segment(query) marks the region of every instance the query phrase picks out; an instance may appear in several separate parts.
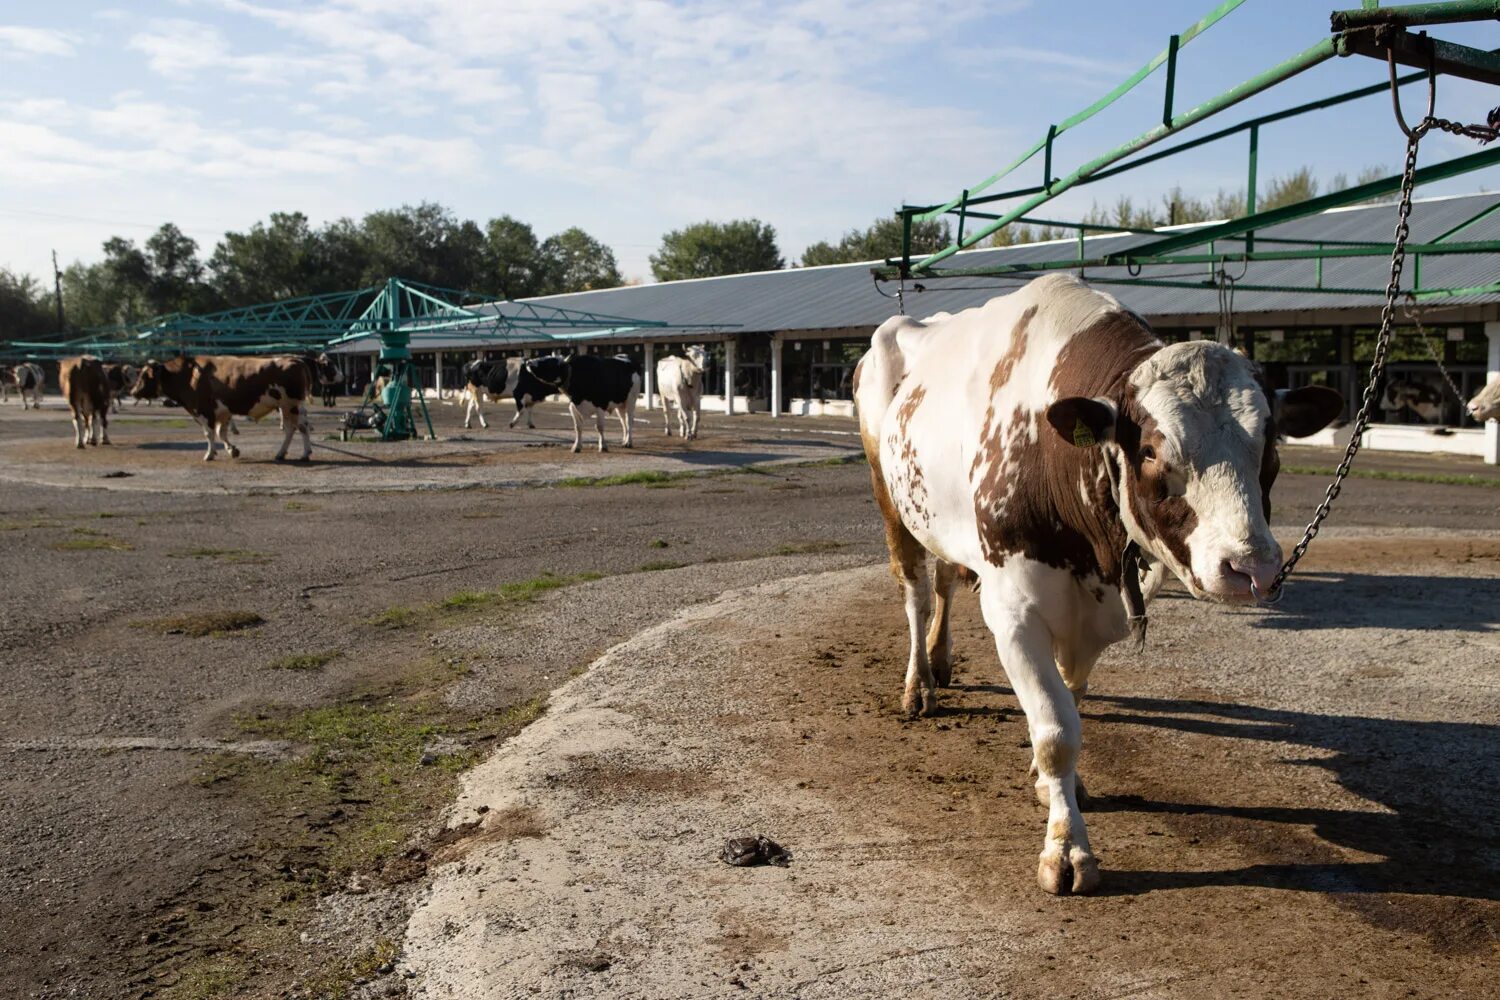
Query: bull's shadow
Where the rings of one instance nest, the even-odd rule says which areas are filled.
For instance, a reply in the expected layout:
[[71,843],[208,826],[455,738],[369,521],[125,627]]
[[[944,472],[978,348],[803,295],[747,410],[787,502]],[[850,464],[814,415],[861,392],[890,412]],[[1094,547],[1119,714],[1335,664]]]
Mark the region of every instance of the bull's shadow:
[[1500,578],[1344,573],[1299,573],[1290,579],[1284,599],[1274,610],[1250,624],[1255,628],[1308,630],[1382,628],[1479,632],[1500,631]]
[[1322,751],[1330,755],[1284,762],[1328,768],[1340,785],[1380,808],[1335,809],[1306,806],[1271,807],[1158,801],[1130,795],[1091,797],[1089,811],[1115,810],[1196,816],[1220,816],[1249,821],[1309,825],[1324,841],[1382,859],[1357,862],[1304,861],[1296,858],[1219,871],[1112,871],[1105,891],[1128,894],[1158,889],[1247,884],[1316,892],[1432,894],[1490,900],[1500,899],[1500,725],[1402,720],[1278,710],[1231,704],[1153,698],[1089,697],[1084,717],[1113,724],[1147,726],[1209,736],[1290,743]]

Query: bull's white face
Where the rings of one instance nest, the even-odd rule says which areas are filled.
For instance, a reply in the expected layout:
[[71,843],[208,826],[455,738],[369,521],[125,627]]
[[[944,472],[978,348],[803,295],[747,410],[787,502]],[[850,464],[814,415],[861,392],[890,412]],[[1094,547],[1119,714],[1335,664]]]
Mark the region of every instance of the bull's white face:
[[1271,439],[1271,408],[1250,362],[1227,348],[1208,342],[1192,342],[1166,347],[1135,369],[1116,434],[1122,465],[1122,513],[1133,537],[1177,576],[1195,596],[1227,601],[1251,600],[1253,583],[1264,594],[1282,563],[1282,552],[1268,525],[1269,491],[1276,474],[1275,442]]
[[1500,378],[1488,383],[1485,388],[1466,404],[1470,414],[1475,421],[1482,422],[1488,420],[1500,420]]
[[1069,397],[1052,404],[1046,417],[1063,436],[1087,447],[1105,441],[1121,517],[1131,538],[1153,559],[1170,569],[1196,597],[1225,601],[1246,601],[1268,592],[1283,558],[1269,527],[1269,492],[1279,470],[1275,435],[1306,436],[1325,426],[1342,412],[1343,398],[1327,388],[1311,386],[1278,395],[1275,418],[1253,363],[1226,347],[1210,342],[1188,342],[1161,348],[1131,371],[1119,399]]

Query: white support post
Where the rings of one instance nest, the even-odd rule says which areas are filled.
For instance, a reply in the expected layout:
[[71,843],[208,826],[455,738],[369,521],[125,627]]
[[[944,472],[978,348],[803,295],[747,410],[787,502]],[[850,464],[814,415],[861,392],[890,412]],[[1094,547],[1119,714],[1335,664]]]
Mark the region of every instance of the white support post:
[[443,384],[442,380],[443,360],[443,352],[439,350],[434,352],[434,360],[435,370],[434,387],[437,400],[441,401],[443,397]]
[[[1500,322],[1491,321],[1485,323],[1484,331],[1488,339],[1487,383],[1500,380]],[[1487,420],[1484,426],[1485,435],[1483,457],[1487,464],[1500,465],[1500,420]]]
[[653,408],[653,401],[655,390],[654,342],[647,341],[644,345],[644,370],[643,374],[644,380],[643,392],[645,409],[649,410]]
[[724,341],[725,351],[724,384],[724,411],[726,415],[734,415],[734,397],[736,366],[736,344],[733,338]]
[[782,335],[778,333],[773,335],[770,347],[771,353],[770,386],[770,411],[773,419],[779,419],[782,414]]

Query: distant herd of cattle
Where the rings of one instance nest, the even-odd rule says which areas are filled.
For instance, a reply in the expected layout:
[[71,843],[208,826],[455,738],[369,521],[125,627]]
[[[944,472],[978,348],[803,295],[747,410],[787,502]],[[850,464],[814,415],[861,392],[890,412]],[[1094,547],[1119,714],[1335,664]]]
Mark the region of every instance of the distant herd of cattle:
[[[214,459],[216,442],[234,458],[241,452],[225,435],[236,432],[235,416],[257,420],[277,411],[285,437],[274,459],[284,460],[294,434],[301,432],[304,462],[312,452],[306,413],[310,400],[320,395],[327,406],[342,375],[325,353],[267,357],[196,356],[149,362],[140,367],[106,363],[91,355],[66,359],[59,363],[59,385],[72,413],[76,448],[108,443],[108,414],[126,394],[138,400],[165,399],[181,407],[203,427],[207,445],[204,461]],[[623,447],[632,446],[635,407],[642,387],[641,374],[627,356],[582,355],[476,360],[465,366],[462,399],[465,429],[476,415],[484,428],[483,401],[511,398],[517,410],[509,426],[513,427],[524,413],[528,427],[534,427],[530,410],[538,402],[557,394],[567,401],[574,428],[573,453],[580,451],[583,420],[594,419],[600,452],[607,451],[604,433],[605,414],[614,413],[621,422]],[[665,433],[670,437],[674,409],[681,437],[696,438],[703,391],[704,348],[689,347],[683,356],[668,355],[655,370],[665,413]],[[0,365],[0,396],[18,390],[25,408],[40,408],[44,373],[39,364]]]

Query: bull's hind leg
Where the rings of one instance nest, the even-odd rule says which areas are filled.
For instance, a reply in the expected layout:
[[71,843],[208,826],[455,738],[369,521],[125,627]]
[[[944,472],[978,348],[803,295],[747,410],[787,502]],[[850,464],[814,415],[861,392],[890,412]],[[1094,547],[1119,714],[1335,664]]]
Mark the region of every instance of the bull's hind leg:
[[872,487],[883,517],[892,573],[903,586],[905,608],[908,622],[910,648],[902,701],[903,712],[908,717],[933,714],[936,709],[936,684],[928,658],[925,636],[932,596],[927,567],[927,552],[902,522],[890,498],[876,457],[871,457]]
[[95,413],[95,420],[102,439],[99,443],[107,446],[111,445],[108,433],[108,418],[110,410],[108,404],[102,410]]
[[307,409],[305,405],[297,410],[297,429],[301,434],[303,440],[304,450],[300,460],[305,462],[310,460],[312,451],[310,439],[310,424]]
[[956,565],[940,559],[935,562],[933,577],[933,587],[935,607],[926,640],[926,653],[934,679],[939,686],[946,687],[952,683],[952,658],[950,624],[951,603],[959,570]]
[[72,410],[72,421],[75,432],[75,447],[79,449],[85,449],[86,420],[80,410],[76,406]]
[[[579,453],[581,444],[581,414],[576,404],[570,402],[569,407],[569,412],[572,419],[574,432],[574,439],[571,448],[571,453]],[[600,442],[602,451],[603,440],[601,430],[601,435]]]
[[985,580],[980,592],[981,609],[995,638],[999,657],[1026,716],[1038,775],[1037,788],[1049,811],[1044,847],[1039,858],[1038,883],[1047,893],[1088,892],[1099,886],[1099,869],[1089,844],[1086,828],[1077,802],[1076,765],[1081,745],[1081,723],[1077,709],[1054,659],[1050,632],[1039,616],[1011,598],[1003,579]]

